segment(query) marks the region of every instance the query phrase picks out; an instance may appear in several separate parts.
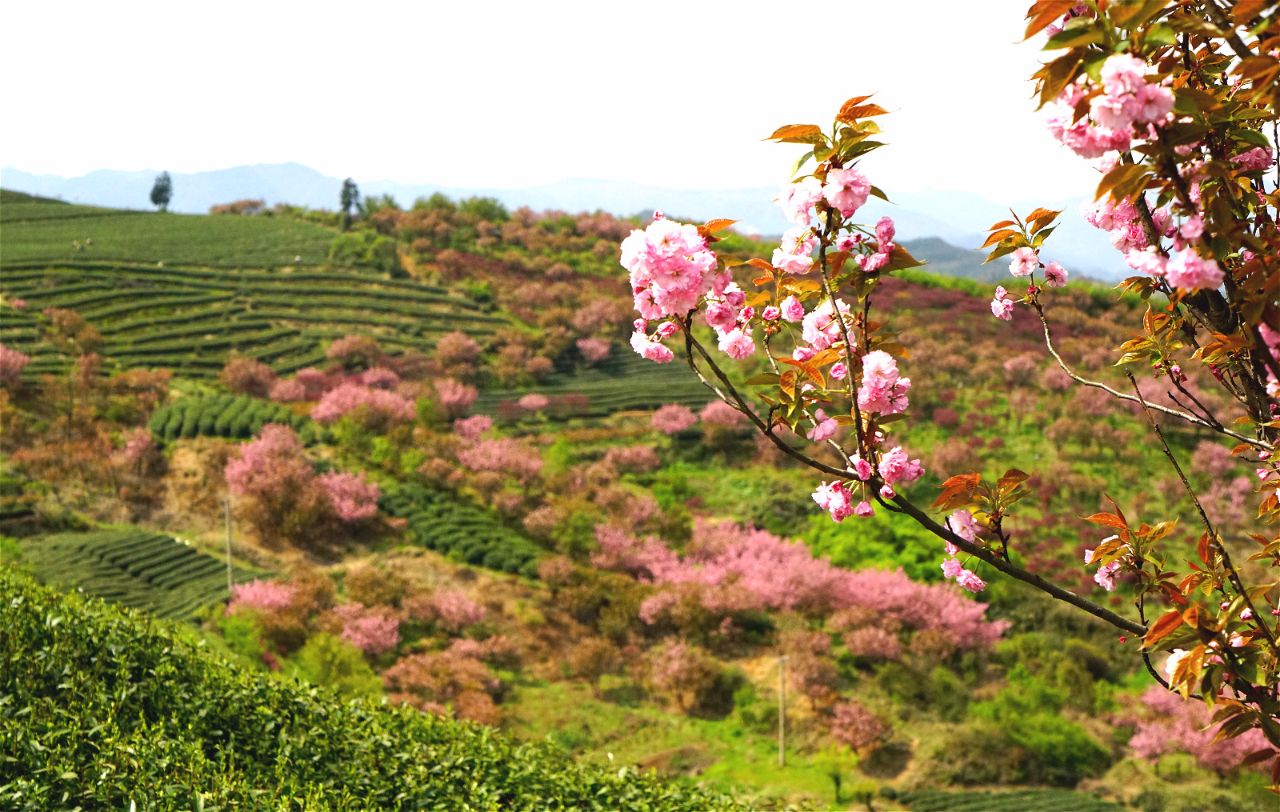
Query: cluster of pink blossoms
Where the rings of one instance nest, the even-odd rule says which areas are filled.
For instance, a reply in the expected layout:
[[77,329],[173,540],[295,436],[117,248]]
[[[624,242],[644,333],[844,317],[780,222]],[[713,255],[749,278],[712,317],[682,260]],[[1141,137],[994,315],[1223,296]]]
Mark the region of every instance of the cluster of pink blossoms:
[[1145,77],[1147,65],[1137,58],[1127,54],[1117,54],[1108,58],[1101,69],[1101,88],[1088,102],[1086,114],[1077,119],[1076,112],[1089,95],[1088,80],[1068,85],[1050,109],[1048,125],[1053,136],[1082,157],[1099,158],[1109,152],[1129,149],[1133,140],[1151,137],[1155,127],[1163,126],[1171,117],[1174,101],[1173,93],[1166,87],[1148,83]]
[[[1015,250],[1011,256],[1010,271],[1012,276],[1020,278],[1032,277],[1037,270],[1041,269],[1042,264],[1037,250],[1030,247],[1022,247]],[[1011,320],[1015,302],[1003,286],[997,286],[990,308],[994,317],[1004,320]],[[1068,272],[1060,263],[1050,262],[1043,265],[1044,281],[1047,287],[1064,287],[1068,280]]]
[[356,523],[371,519],[377,515],[380,490],[377,484],[366,480],[358,474],[334,471],[320,475],[317,479],[338,518],[347,523]]
[[859,407],[866,412],[884,415],[891,415],[904,412],[908,406],[907,392],[911,384],[910,379],[901,377],[895,359],[889,354],[881,350],[874,350],[863,356],[863,378],[857,394]]
[[660,342],[679,331],[676,321],[663,321],[651,335],[647,321],[683,316],[694,309],[705,299],[708,306],[707,320],[721,336],[721,347],[734,358],[743,358],[755,351],[748,324],[753,313],[743,313],[745,297],[727,272],[719,269],[716,255],[694,225],[674,223],[658,212],[645,230],[634,230],[621,244],[621,264],[628,269],[636,309],[642,317],[636,321],[631,346],[641,356],[660,363],[672,361],[673,353]]
[[0,344],[0,385],[7,386],[14,385],[19,381],[22,370],[30,363],[31,359],[28,355]]
[[1151,208],[1151,223],[1157,235],[1172,240],[1173,252],[1167,256],[1162,246],[1151,244],[1137,207],[1129,199],[1117,202],[1107,198],[1083,211],[1085,220],[1098,229],[1110,232],[1112,246],[1125,254],[1126,264],[1135,271],[1151,276],[1165,278],[1171,286],[1187,291],[1218,288],[1223,282],[1223,271],[1215,260],[1202,258],[1190,244],[1203,236],[1204,227],[1202,218],[1194,213],[1177,225],[1169,208]]
[[788,220],[798,226],[807,227],[812,223],[815,205],[824,200],[833,209],[840,212],[842,217],[849,218],[867,201],[871,188],[869,181],[856,167],[830,169],[827,173],[825,183],[811,176],[787,186],[775,200],[781,207]]
[[[866,496],[866,484],[877,470],[883,482],[879,492],[881,498],[892,499],[897,495],[893,485],[913,483],[925,473],[920,459],[911,459],[905,450],[899,446],[881,453],[877,469],[858,454],[851,459],[855,478],[862,483],[863,497],[855,507],[851,487],[856,483],[839,481],[821,483],[812,495],[813,500],[837,522],[854,515],[864,518],[874,516],[874,509]],[[882,439],[882,435],[877,434],[877,439]]]
[[352,382],[345,382],[325,393],[311,412],[311,418],[321,423],[331,423],[353,412],[361,412],[372,421],[387,424],[413,421],[416,416],[416,409],[413,401],[393,392]]
[[[945,549],[947,556],[942,563],[941,568],[945,578],[954,581],[965,590],[976,593],[986,588],[985,582],[975,573],[964,567],[957,557],[960,549],[949,542],[945,542]],[[981,530],[969,510],[957,510],[947,519],[947,525],[959,537],[970,542],[976,542]]]

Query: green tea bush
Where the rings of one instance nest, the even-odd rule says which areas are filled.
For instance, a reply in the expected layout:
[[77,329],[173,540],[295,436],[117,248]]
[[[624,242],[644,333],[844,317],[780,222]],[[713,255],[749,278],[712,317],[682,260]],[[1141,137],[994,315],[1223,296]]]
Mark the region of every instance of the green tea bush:
[[301,428],[307,421],[281,404],[245,395],[220,394],[211,396],[182,398],[160,407],[153,413],[149,426],[153,435],[160,441],[171,442],[176,439],[210,436],[238,439],[247,439],[256,435],[267,423],[279,423]]

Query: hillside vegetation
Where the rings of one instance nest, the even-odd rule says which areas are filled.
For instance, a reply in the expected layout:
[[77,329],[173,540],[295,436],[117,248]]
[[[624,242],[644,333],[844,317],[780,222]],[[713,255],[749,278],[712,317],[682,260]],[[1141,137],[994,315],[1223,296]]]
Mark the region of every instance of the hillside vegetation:
[[12,572],[0,571],[0,599],[7,608],[0,635],[0,692],[5,698],[0,718],[0,805],[17,810],[87,807],[123,809],[232,808],[273,809],[574,809],[699,810],[735,808],[730,801],[633,772],[579,766],[537,744],[519,745],[484,728],[361,700],[343,701],[330,692],[246,671],[164,625],[93,601],[60,596]]
[[[637,223],[605,215],[509,210],[490,200],[369,201],[350,233],[331,212],[225,206],[259,213],[194,216],[114,212],[7,194],[0,201],[0,453],[0,556],[45,582],[148,611],[146,616],[58,598],[14,574],[2,583],[15,608],[0,699],[0,806],[192,808],[194,786],[212,806],[339,808],[707,808],[724,791],[752,808],[1105,809],[1113,805],[1181,810],[1210,797],[1222,810],[1264,809],[1258,773],[1221,757],[1210,736],[1170,735],[1203,722],[1194,703],[1171,709],[1124,639],[974,564],[989,585],[975,597],[943,581],[938,540],[888,513],[836,525],[813,504],[814,477],[765,444],[681,364],[652,365],[627,347],[633,314],[616,247]],[[1019,564],[1127,613],[1079,564],[1100,535],[1086,520],[1104,491],[1138,514],[1184,510],[1177,479],[1137,480],[1132,471],[1157,469],[1159,451],[1141,443],[1143,418],[1075,387],[1045,356],[1041,324],[1024,311],[994,330],[987,286],[925,270],[893,273],[875,294],[901,331],[914,415],[901,441],[927,471],[912,488],[923,498],[949,475],[977,469],[996,477],[1016,461],[1032,475],[1013,532]],[[1060,352],[1087,375],[1122,382],[1102,346],[1119,344],[1136,302],[1074,281],[1048,302]],[[1251,472],[1205,436],[1172,424],[1165,431],[1215,515],[1238,514]],[[727,257],[767,256],[771,247],[734,234],[718,245]],[[779,677],[786,681],[786,765],[778,766]],[[230,504],[232,589],[226,583],[226,505]]]

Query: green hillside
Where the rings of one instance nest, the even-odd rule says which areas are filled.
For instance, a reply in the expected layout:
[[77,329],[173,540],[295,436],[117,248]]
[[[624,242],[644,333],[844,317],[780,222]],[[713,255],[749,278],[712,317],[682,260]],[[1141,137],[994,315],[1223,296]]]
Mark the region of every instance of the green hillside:
[[0,226],[3,230],[4,249],[2,261],[5,268],[28,262],[58,262],[72,259],[172,265],[195,265],[221,268],[324,265],[333,234],[323,226],[294,219],[274,218],[211,217],[89,207],[7,191],[0,198]]
[[96,602],[61,596],[9,570],[0,571],[0,599],[7,608],[0,639],[0,806],[18,811],[68,808],[153,809],[448,809],[489,810],[506,809],[697,810],[734,808],[733,802],[626,770],[608,770],[577,765],[539,745],[520,745],[485,728],[364,701],[344,702],[328,691],[247,671],[213,654],[178,629]]

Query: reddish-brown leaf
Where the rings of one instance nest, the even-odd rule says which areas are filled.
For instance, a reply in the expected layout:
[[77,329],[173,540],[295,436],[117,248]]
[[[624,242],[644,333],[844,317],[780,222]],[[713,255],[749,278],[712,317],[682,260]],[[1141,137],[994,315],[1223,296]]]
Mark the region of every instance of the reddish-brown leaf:
[[1026,16],[1028,20],[1028,25],[1025,32],[1025,38],[1030,38],[1064,15],[1076,6],[1076,0],[1037,0],[1028,10]]
[[826,141],[821,129],[815,125],[809,124],[794,124],[781,126],[765,140],[773,140],[800,143],[821,143]]
[[851,124],[862,118],[884,115],[888,112],[877,104],[868,104],[850,105],[846,104],[837,115],[837,119],[842,122]]
[[1126,531],[1129,529],[1123,519],[1114,514],[1104,512],[1100,512],[1084,518],[1086,521],[1119,530]]
[[1152,647],[1160,640],[1167,636],[1180,627],[1183,621],[1182,614],[1176,610],[1169,610],[1151,625],[1144,638],[1144,647]]

